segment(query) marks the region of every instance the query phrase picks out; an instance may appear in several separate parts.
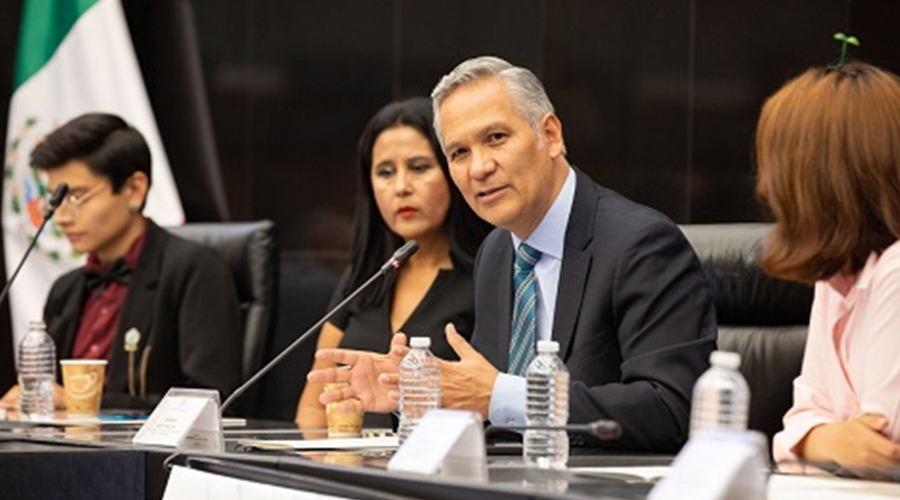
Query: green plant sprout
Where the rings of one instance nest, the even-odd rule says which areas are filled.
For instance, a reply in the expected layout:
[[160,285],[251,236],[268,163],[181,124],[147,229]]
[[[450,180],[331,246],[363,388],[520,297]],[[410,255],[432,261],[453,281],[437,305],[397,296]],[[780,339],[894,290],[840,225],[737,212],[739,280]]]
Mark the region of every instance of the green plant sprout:
[[841,32],[839,32],[834,34],[833,38],[841,43],[841,53],[840,60],[837,67],[843,66],[845,62],[846,58],[847,46],[849,44],[857,47],[861,46],[859,40],[854,36],[849,36]]

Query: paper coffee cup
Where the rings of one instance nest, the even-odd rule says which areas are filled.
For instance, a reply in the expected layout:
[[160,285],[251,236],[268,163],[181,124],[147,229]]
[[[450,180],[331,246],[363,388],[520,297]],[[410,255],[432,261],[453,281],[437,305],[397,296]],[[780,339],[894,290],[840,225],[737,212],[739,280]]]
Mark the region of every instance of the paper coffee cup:
[[76,360],[61,360],[63,379],[64,392],[67,414],[72,415],[82,415],[95,416],[100,412],[107,360],[81,359]]
[[[328,436],[330,438],[355,437],[359,437],[362,429],[364,417],[364,412],[348,411],[343,411],[340,404],[334,403],[326,405],[326,413]],[[330,383],[325,385],[325,391],[332,390],[348,384],[342,383]]]

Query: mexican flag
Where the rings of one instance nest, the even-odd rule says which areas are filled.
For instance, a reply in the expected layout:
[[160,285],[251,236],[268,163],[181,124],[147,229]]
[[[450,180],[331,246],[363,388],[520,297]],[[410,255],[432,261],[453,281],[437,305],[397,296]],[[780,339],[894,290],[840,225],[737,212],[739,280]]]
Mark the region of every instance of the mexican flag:
[[[120,0],[25,0],[16,61],[14,86],[8,122],[2,207],[3,240],[7,277],[13,272],[41,222],[42,196],[47,192],[45,180],[29,166],[30,151],[43,137],[62,124],[86,112],[107,112],[119,115],[142,133],[150,147],[152,156],[152,186],[144,212],[161,225],[177,225],[184,222],[183,211],[156,124],[130,38]],[[24,334],[29,320],[40,319],[48,291],[55,279],[64,272],[82,264],[83,256],[74,253],[59,229],[51,221],[46,228],[12,288],[9,295],[15,344]]]

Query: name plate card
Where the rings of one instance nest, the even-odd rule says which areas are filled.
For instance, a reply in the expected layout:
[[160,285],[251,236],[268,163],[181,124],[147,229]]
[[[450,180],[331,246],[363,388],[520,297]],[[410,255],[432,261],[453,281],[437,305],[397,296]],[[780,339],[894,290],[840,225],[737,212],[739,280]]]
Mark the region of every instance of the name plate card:
[[131,441],[136,444],[164,446],[190,450],[217,451],[224,451],[224,441],[219,406],[219,394],[216,390],[174,388],[169,390]]
[[767,494],[768,451],[765,437],[757,431],[701,431],[695,433],[677,456],[667,474],[650,492],[649,500],[670,500],[690,498],[694,500],[722,500],[765,499]]
[[482,420],[478,414],[473,412],[444,409],[437,409],[428,411],[410,435],[398,449],[388,464],[388,470],[449,477],[471,479],[482,481],[487,481],[486,453]]

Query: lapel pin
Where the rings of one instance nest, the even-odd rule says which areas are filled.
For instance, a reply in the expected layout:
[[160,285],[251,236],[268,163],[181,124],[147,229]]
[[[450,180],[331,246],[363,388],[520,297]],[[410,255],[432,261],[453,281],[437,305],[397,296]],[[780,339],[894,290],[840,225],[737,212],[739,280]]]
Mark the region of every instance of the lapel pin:
[[125,334],[124,343],[124,347],[125,351],[130,352],[136,352],[140,341],[141,335],[137,328],[131,327]]

